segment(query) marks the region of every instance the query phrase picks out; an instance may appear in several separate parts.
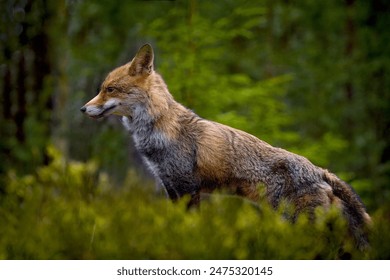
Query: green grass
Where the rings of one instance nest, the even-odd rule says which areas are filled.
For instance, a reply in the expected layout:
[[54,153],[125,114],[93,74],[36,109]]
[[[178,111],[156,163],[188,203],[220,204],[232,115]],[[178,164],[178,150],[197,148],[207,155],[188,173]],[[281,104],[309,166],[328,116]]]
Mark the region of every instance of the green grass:
[[326,214],[319,210],[319,217],[315,223],[310,223],[303,215],[294,225],[283,219],[282,211],[272,211],[264,201],[257,206],[240,198],[216,194],[202,204],[200,208],[188,211],[186,207],[186,198],[177,203],[170,202],[166,198],[156,194],[152,183],[146,183],[130,170],[123,186],[113,186],[106,174],[99,172],[95,163],[66,162],[59,153],[51,148],[52,161],[50,165],[38,168],[34,174],[19,178],[9,171],[6,186],[6,193],[0,197],[0,259],[337,259],[346,257],[356,259],[386,259],[390,258],[389,209],[381,208],[373,214],[374,223],[370,237],[371,249],[363,253],[356,250],[347,233],[345,222],[334,208]]

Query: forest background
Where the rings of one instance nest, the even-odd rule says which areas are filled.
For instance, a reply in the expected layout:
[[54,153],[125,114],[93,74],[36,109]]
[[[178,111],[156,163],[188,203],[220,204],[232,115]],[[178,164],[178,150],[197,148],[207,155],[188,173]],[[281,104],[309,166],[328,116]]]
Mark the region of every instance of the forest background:
[[[312,1],[308,0],[133,1],[89,0],[4,0],[0,5],[0,259],[215,259],[232,259],[259,258],[274,259],[355,258],[388,259],[390,254],[390,2],[385,0]],[[305,156],[315,164],[329,169],[355,188],[375,221],[371,233],[371,250],[362,253],[355,250],[345,231],[345,222],[333,211],[312,225],[304,217],[293,226],[282,219],[280,213],[272,211],[262,202],[259,209],[240,199],[217,195],[198,210],[187,212],[183,203],[172,204],[156,190],[154,184],[131,145],[131,140],[115,116],[96,122],[82,115],[78,109],[96,94],[106,74],[115,67],[128,62],[144,42],[154,45],[156,70],[161,73],[175,99],[202,116],[246,131],[271,144]]]

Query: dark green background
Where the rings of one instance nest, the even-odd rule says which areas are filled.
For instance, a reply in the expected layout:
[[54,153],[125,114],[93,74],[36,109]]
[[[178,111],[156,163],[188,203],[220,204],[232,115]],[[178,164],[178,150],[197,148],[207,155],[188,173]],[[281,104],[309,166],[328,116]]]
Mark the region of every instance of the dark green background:
[[[390,180],[390,4],[387,0],[312,1],[308,0],[220,1],[70,1],[33,0],[15,1],[6,0],[0,4],[0,258],[10,259],[19,258],[236,258],[389,258]],[[249,132],[272,144],[308,157],[312,162],[330,170],[352,185],[365,203],[374,220],[371,250],[363,254],[355,251],[345,235],[344,223],[332,212],[314,226],[304,219],[293,226],[280,219],[280,215],[269,210],[265,204],[260,212],[238,199],[220,198],[205,204],[199,212],[187,213],[183,204],[173,205],[156,192],[147,172],[142,166],[116,116],[96,123],[82,115],[78,109],[96,94],[106,74],[115,67],[129,61],[143,43],[151,43],[155,50],[155,64],[176,99],[202,116]]]

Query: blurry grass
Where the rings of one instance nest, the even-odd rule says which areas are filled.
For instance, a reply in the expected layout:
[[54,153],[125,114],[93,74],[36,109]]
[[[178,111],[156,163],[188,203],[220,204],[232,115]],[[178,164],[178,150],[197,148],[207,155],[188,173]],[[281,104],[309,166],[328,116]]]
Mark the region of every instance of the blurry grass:
[[178,203],[172,203],[165,198],[156,194],[152,183],[146,183],[139,178],[134,171],[129,171],[126,181],[121,189],[111,185],[109,177],[103,173],[99,173],[95,163],[66,162],[56,150],[50,148],[50,153],[53,159],[50,165],[38,168],[34,174],[18,178],[11,171],[8,175],[6,194],[0,197],[0,259],[338,259],[346,256],[353,258],[386,259],[390,258],[389,209],[381,208],[373,215],[374,221],[371,237],[372,248],[368,252],[362,253],[355,250],[347,234],[345,223],[336,210],[332,210],[327,213],[319,213],[319,218],[315,223],[311,223],[302,215],[294,225],[282,219],[282,213],[271,210],[264,202],[258,207],[240,198],[220,195],[213,196],[202,204],[201,209],[186,211],[186,198]]

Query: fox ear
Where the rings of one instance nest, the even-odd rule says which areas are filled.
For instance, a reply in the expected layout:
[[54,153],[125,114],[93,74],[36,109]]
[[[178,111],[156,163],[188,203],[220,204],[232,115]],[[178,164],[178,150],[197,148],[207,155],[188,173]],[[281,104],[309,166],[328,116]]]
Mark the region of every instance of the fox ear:
[[140,75],[145,74],[150,75],[153,71],[153,62],[154,56],[152,47],[148,44],[145,44],[145,45],[141,47],[132,61],[131,61],[129,69],[129,74],[132,76]]

